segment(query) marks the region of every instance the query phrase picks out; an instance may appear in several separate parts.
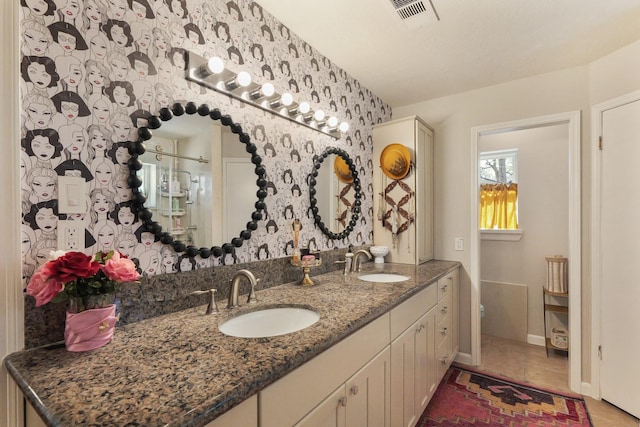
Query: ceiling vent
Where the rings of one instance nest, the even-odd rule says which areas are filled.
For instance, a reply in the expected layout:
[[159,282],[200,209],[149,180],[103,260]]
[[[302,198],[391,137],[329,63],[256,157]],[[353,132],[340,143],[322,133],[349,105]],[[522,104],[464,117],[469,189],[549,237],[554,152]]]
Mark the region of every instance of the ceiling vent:
[[439,21],[439,17],[435,8],[431,0],[388,0],[387,4],[390,4],[394,11],[406,28],[411,30],[419,28],[427,23]]

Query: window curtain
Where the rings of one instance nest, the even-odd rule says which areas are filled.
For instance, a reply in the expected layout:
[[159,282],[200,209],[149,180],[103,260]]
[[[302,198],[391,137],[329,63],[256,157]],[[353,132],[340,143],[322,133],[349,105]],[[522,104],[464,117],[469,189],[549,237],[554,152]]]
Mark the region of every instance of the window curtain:
[[480,202],[481,206],[480,213],[480,227],[483,229],[518,229],[517,216],[517,183],[506,184],[501,183],[497,184],[482,184],[480,188]]

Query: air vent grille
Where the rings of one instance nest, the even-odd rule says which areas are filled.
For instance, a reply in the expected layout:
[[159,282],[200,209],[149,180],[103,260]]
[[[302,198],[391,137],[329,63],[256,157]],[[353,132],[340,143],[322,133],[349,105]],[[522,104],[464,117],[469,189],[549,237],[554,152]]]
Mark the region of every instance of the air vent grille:
[[421,1],[417,1],[411,3],[404,7],[397,9],[397,12],[402,20],[407,19],[420,14],[426,12],[425,4]]
[[405,28],[410,30],[419,28],[427,22],[436,22],[440,20],[432,0],[384,0],[390,10],[393,10]]

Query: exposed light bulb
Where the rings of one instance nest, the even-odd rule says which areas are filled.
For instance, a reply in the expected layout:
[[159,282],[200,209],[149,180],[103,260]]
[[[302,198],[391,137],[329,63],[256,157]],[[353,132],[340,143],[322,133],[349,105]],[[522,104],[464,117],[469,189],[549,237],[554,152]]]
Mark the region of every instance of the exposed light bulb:
[[275,88],[274,87],[271,83],[267,82],[263,84],[261,88],[261,92],[263,96],[268,97],[272,96],[275,92]]
[[209,59],[207,63],[207,68],[210,73],[215,74],[221,73],[224,69],[224,63],[222,59],[216,56],[214,56]]
[[290,106],[293,102],[293,96],[289,93],[284,93],[281,97],[281,101],[282,105],[286,106]]
[[239,72],[236,78],[238,84],[241,86],[245,87],[251,84],[252,79],[250,74],[249,73],[245,71],[240,71],[242,72]]
[[349,129],[349,124],[346,122],[341,122],[338,128],[339,128],[340,131],[343,132],[343,133],[348,131]]
[[302,114],[306,114],[310,112],[310,104],[306,102],[301,102],[298,107],[298,111]]
[[327,125],[331,128],[335,128],[338,124],[338,120],[337,117],[331,115],[327,121]]
[[322,121],[324,119],[325,115],[324,111],[319,109],[314,112],[314,119],[318,121]]

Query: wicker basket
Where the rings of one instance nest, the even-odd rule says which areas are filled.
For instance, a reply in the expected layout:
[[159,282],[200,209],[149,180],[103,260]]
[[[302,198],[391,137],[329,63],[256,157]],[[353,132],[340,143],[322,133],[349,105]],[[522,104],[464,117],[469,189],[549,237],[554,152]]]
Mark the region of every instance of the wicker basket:
[[550,257],[546,257],[547,267],[547,280],[546,287],[547,291],[557,293],[568,293],[568,277],[567,258],[562,257],[562,254]]

